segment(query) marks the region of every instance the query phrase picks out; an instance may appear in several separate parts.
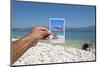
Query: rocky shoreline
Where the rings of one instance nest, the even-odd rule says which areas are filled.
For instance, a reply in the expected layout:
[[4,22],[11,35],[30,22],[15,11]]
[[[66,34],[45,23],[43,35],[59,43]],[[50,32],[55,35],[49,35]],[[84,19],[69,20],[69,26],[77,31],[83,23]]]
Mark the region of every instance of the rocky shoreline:
[[88,50],[84,50],[71,47],[67,47],[58,45],[54,45],[46,43],[44,43],[38,42],[36,46],[31,48],[27,51],[23,54],[25,55],[23,55],[12,65],[21,65],[36,64],[41,64],[52,63],[56,63],[69,62],[73,62],[88,61],[95,61],[96,57],[95,59],[95,52],[91,50],[95,50],[96,49]]

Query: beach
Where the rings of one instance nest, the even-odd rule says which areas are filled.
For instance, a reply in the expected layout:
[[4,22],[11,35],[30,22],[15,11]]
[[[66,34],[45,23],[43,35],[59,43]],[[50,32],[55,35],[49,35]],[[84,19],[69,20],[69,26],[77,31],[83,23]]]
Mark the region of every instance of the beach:
[[74,47],[70,47],[58,45],[56,45],[48,43],[38,42],[36,46],[32,47],[25,52],[13,65],[21,65],[36,64],[40,64],[53,63],[57,63],[70,62],[74,62],[89,61],[95,61],[96,57],[95,59],[95,52],[91,50],[89,51],[84,50],[75,48]]
[[65,42],[65,38],[64,35],[59,35],[59,37],[58,35],[56,39],[50,38],[49,37],[49,42],[52,43],[64,43]]
[[[81,62],[92,61],[96,61],[96,16],[95,18],[96,11],[95,6],[86,6],[67,4],[63,4],[37,3],[26,3],[28,2],[22,3],[16,2],[14,1],[12,5],[13,10],[12,11],[12,19],[11,36],[12,42],[11,46],[13,45],[14,47],[14,49],[11,48],[13,55],[11,60],[13,60],[12,62],[14,61],[13,65],[24,65],[37,64],[60,63]],[[17,40],[20,42],[15,42],[13,43],[13,41],[15,41]],[[24,50],[26,52],[23,54]],[[16,61],[14,60],[19,59]],[[20,39],[21,37],[21,41]]]

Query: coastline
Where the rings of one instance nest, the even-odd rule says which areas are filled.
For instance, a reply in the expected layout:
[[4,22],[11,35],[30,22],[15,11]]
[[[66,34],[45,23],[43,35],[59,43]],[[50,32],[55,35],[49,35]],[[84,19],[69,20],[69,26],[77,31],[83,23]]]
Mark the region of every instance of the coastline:
[[[38,42],[36,46],[34,47],[32,47],[25,52],[13,65],[23,65],[34,64],[38,64],[53,63],[58,63],[69,62],[73,62],[88,61],[95,61],[96,57],[95,59],[95,52],[91,50],[89,51],[90,50],[86,51],[81,49],[76,49],[78,48],[64,46],[58,45],[49,44],[49,43]],[[13,40],[14,42],[14,39]]]

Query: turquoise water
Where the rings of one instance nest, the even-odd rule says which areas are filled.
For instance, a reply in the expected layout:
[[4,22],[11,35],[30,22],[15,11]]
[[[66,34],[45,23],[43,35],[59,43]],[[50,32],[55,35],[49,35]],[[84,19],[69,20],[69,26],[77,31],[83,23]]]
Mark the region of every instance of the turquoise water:
[[[65,37],[67,41],[67,39],[80,40],[95,40],[95,32],[93,31],[72,31],[70,32],[65,32]],[[21,37],[27,34],[29,31],[12,31],[12,37]],[[60,34],[61,33],[62,36],[62,32],[55,32],[57,33],[55,34],[59,33]]]
[[93,31],[82,31],[80,32],[76,31],[78,32],[73,31],[75,32],[66,32],[66,41],[67,39],[80,40],[95,40],[95,32]]
[[23,37],[24,36],[28,33],[30,32],[28,31],[20,31],[12,30],[12,35],[11,33],[12,37],[12,38],[16,37],[20,38],[18,37]]
[[[91,41],[95,41],[95,31],[70,31],[68,32],[69,31],[65,32],[65,34],[66,42],[64,44],[66,45],[75,47],[80,48],[83,44]],[[17,37],[22,37],[28,33],[30,31],[17,31],[13,30],[12,33],[12,38]],[[62,32],[56,32],[56,34],[59,33],[60,34],[61,33],[62,35]]]

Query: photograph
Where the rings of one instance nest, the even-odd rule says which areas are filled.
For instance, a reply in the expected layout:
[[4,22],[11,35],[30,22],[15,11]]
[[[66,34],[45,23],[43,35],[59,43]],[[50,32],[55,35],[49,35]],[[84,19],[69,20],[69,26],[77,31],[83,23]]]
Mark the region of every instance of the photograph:
[[74,63],[91,62],[95,62],[96,60],[96,6],[94,5],[89,5],[73,4],[55,3],[43,2],[29,1],[25,1],[11,0],[11,66],[21,66],[36,65],[51,64]]

